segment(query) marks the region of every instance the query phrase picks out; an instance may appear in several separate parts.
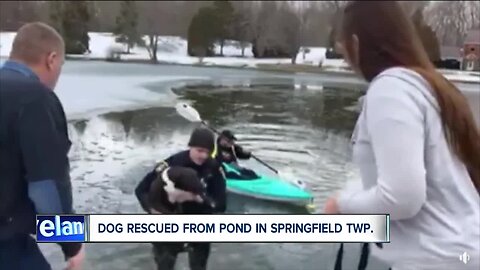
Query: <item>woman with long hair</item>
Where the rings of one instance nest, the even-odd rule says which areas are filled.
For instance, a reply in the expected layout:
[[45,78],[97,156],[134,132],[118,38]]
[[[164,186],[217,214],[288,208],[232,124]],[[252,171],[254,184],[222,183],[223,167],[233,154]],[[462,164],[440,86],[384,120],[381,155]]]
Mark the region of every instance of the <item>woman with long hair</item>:
[[[367,80],[370,84],[352,137],[354,162],[358,165],[363,186],[361,190],[346,189],[326,201],[325,213],[366,214],[390,214],[390,242],[381,246],[372,246],[373,254],[389,264],[394,270],[415,269],[480,269],[479,257],[480,251],[480,134],[467,100],[459,90],[439,73],[431,62],[412,23],[396,1],[353,1],[345,7],[339,42],[346,60],[355,72]],[[471,260],[465,264],[458,257],[466,252]]]

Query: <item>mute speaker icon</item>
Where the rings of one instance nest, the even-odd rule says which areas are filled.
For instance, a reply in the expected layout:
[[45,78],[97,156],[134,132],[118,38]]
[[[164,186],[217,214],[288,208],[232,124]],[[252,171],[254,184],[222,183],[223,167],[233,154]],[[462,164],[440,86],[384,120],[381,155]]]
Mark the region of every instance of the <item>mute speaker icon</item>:
[[467,264],[470,259],[470,257],[465,251],[463,254],[459,255],[459,260],[463,262],[465,264]]

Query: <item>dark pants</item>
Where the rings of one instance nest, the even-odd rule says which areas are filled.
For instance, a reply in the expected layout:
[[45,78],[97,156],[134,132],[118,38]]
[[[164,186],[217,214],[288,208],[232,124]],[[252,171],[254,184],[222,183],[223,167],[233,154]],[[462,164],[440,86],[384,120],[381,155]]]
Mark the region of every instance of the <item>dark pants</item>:
[[0,240],[0,269],[31,270],[31,269],[40,270],[51,270],[51,266],[44,257],[39,248],[34,238],[29,235],[18,235],[6,240]]
[[191,270],[207,270],[207,263],[210,251],[210,243],[190,243],[186,249],[183,243],[153,243],[153,251],[156,265],[158,270],[173,270],[175,265],[176,259],[179,252],[188,251],[189,265]]

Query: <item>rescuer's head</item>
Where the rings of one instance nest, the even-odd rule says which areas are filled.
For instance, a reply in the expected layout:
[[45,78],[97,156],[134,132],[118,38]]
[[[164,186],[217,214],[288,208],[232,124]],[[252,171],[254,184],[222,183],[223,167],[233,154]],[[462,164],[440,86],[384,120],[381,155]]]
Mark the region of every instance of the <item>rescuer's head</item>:
[[199,127],[194,130],[191,135],[188,145],[190,148],[189,154],[190,158],[195,164],[200,165],[204,164],[210,156],[214,150],[215,144],[215,136],[213,132],[206,128]]

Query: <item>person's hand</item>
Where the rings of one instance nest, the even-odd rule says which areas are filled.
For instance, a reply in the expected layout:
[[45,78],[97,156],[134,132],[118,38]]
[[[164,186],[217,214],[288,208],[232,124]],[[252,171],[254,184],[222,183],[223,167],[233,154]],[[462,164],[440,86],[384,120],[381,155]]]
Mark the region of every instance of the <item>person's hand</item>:
[[328,198],[325,204],[324,211],[325,214],[339,214],[339,210],[337,200],[337,196],[333,196],[329,198]]
[[68,258],[67,262],[67,266],[66,270],[78,270],[82,269],[82,265],[85,257],[85,246],[83,243],[82,246],[78,253],[75,256]]

